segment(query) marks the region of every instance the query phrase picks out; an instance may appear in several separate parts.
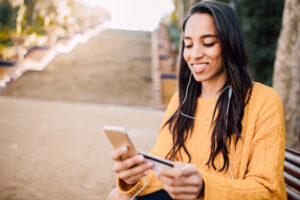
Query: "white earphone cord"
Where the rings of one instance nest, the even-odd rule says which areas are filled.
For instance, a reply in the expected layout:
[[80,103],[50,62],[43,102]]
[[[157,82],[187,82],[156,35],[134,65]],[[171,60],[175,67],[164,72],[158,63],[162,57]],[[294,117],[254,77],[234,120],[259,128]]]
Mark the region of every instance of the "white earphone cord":
[[144,184],[142,188],[133,195],[130,199],[130,200],[134,200],[138,194],[139,194],[143,191],[146,186],[147,182],[147,178],[145,176],[144,178]]
[[[218,99],[226,89],[229,88],[228,95],[228,102],[226,111],[226,115],[228,118],[228,115],[230,104],[232,94],[232,90],[231,86],[226,86],[221,92],[221,94],[220,92]],[[189,82],[188,82],[186,90],[184,99],[181,105],[182,106],[185,102],[187,97],[188,91],[190,85],[192,74],[193,73],[190,73],[189,80]],[[185,117],[196,120],[203,120],[209,118],[207,117],[201,118],[197,118],[190,116],[186,114],[181,111],[180,114]],[[229,164],[229,169],[231,176],[232,180],[234,180],[233,174]]]
[[[229,108],[232,94],[232,90],[231,86],[226,86],[221,92],[221,94],[220,92],[218,99],[226,89],[229,88],[228,95],[228,101],[226,113],[226,116],[228,116]],[[181,106],[185,103],[187,96],[191,80],[192,74],[191,72],[190,74],[189,81],[186,89],[185,96],[181,105]],[[181,111],[180,114],[185,117],[196,120],[203,120],[208,118],[209,117],[200,118],[196,118],[186,114]]]

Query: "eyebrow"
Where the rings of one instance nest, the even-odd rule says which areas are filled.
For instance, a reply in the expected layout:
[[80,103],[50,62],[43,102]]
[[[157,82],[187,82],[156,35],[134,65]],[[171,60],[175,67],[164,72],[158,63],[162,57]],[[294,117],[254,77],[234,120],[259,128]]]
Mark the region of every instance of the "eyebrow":
[[[217,36],[216,35],[206,34],[207,35],[203,35],[199,38],[202,39],[210,37],[214,37],[217,38]],[[189,36],[185,36],[184,39],[193,39]]]

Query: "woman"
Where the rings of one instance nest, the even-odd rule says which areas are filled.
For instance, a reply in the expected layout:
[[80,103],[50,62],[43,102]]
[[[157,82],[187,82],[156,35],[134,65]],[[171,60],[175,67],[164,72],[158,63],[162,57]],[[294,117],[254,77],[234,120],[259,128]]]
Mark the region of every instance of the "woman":
[[197,3],[191,10],[183,24],[183,36],[179,80],[179,92],[175,93],[170,102],[165,114],[155,147],[150,153],[161,157],[176,161],[175,168],[163,169],[157,174],[149,170],[154,166],[151,162],[144,162],[143,156],[136,156],[121,162],[120,157],[127,152],[126,147],[113,152],[112,156],[115,161],[114,170],[118,175],[118,188],[110,194],[109,199],[133,199],[135,194],[140,191],[138,199],[268,199],[286,199],[286,195],[283,171],[285,140],[284,122],[282,104],[276,92],[271,88],[252,81],[247,71],[247,56],[244,42],[239,22],[234,10],[224,3],[209,1]]

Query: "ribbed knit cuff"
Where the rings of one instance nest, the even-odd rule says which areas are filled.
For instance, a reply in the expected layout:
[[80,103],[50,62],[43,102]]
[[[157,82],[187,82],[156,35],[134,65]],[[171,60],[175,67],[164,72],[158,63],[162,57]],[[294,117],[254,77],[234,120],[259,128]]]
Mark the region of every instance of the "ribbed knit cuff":
[[123,180],[118,177],[117,180],[117,185],[119,189],[119,191],[125,194],[132,196],[135,194],[143,187],[144,183],[144,179],[142,178],[135,184],[134,185],[130,185],[124,182]]

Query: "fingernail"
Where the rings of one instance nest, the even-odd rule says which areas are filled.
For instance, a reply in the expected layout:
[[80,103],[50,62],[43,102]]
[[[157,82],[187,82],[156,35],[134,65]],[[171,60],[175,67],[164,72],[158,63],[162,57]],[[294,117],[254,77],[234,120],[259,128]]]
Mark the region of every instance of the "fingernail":
[[153,167],[155,165],[151,162],[150,162],[148,163],[147,164],[148,167]]
[[122,149],[122,151],[125,151],[123,152],[127,151],[127,146],[123,146]]
[[161,172],[161,169],[159,168],[156,173],[157,176],[159,176]]
[[147,171],[144,172],[144,175],[148,175],[149,173],[148,169]]
[[138,158],[139,161],[143,161],[144,159],[145,158],[141,155],[139,155]]

